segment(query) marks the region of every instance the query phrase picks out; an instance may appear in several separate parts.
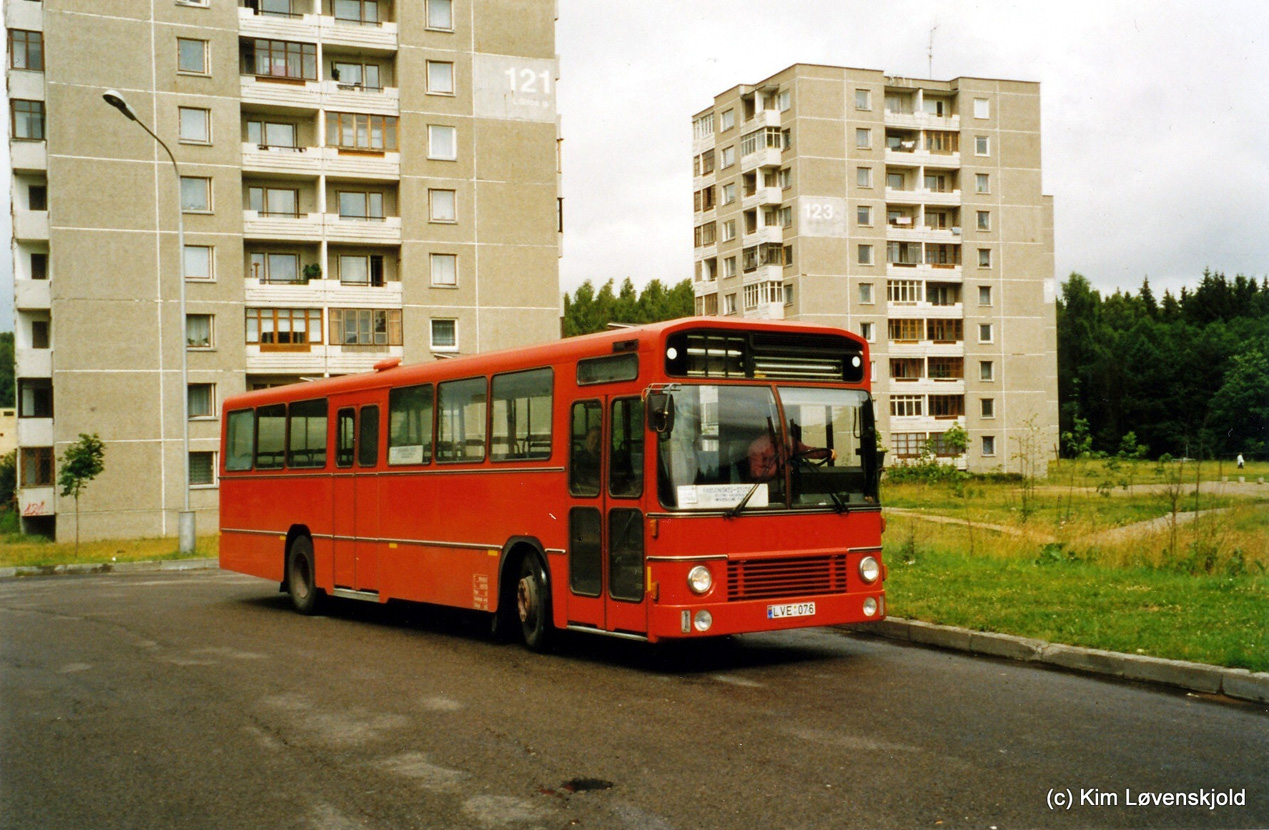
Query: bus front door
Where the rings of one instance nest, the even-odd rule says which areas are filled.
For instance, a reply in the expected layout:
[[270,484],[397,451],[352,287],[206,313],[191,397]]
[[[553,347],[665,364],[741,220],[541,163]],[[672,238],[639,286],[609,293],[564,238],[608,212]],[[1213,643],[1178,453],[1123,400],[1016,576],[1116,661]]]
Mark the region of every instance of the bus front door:
[[337,415],[337,434],[336,470],[333,480],[333,525],[334,587],[377,593],[379,587],[377,552],[378,518],[378,477],[373,472],[378,456],[379,409],[377,405],[362,406],[358,414],[352,407],[340,409]]
[[644,522],[639,500],[643,490],[643,424],[641,400],[637,397],[580,401],[573,405],[570,420],[568,590],[567,613],[570,623],[604,630],[639,634],[647,631],[647,613],[645,601]]

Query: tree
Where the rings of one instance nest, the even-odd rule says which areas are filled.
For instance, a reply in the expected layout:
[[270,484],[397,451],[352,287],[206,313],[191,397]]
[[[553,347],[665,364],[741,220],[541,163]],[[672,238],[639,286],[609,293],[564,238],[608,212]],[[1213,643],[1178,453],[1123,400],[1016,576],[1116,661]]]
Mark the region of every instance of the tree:
[[0,457],[0,511],[7,509],[14,505],[14,501],[16,494],[16,461],[17,451],[14,450]]
[[614,291],[614,282],[610,280],[596,290],[588,279],[572,295],[564,294],[564,336],[569,337],[606,330],[610,322],[634,325],[663,321],[692,315],[694,305],[694,294],[690,280],[684,280],[669,289],[658,280],[651,280],[641,292],[637,292],[631,279],[626,278],[618,291]]
[[78,555],[79,539],[79,498],[86,485],[104,470],[104,444],[96,433],[90,435],[81,433],[77,442],[68,447],[59,464],[59,470],[57,479],[61,497],[71,496],[75,499],[76,513],[76,552]]
[[1250,454],[1263,452],[1269,431],[1269,355],[1254,349],[1249,349],[1233,357],[1220,387],[1211,400],[1211,422],[1221,425],[1213,432],[1220,449],[1228,453],[1246,452]]

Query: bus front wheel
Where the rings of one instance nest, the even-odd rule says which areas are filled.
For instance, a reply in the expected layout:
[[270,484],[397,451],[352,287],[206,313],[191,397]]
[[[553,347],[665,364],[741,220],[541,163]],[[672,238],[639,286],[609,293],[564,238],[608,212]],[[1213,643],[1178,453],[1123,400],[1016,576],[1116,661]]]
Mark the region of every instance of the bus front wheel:
[[305,616],[318,613],[323,593],[316,585],[313,547],[311,539],[305,535],[300,535],[293,540],[288,550],[286,564],[286,584],[294,609]]
[[552,633],[550,587],[545,568],[537,554],[530,553],[522,559],[516,593],[516,609],[525,643],[531,650],[540,652],[549,649]]

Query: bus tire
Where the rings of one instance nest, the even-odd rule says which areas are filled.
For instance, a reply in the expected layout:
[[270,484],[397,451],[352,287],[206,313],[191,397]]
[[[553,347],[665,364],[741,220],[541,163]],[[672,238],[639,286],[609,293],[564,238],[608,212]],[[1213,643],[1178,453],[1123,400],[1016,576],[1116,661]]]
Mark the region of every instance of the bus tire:
[[315,564],[312,541],[307,535],[297,535],[288,547],[285,573],[287,590],[294,610],[305,615],[314,615],[320,610],[323,593],[316,585]]
[[536,553],[530,552],[523,557],[520,566],[515,598],[516,610],[525,644],[533,651],[543,652],[549,649],[554,631],[551,619],[551,600],[549,579],[541,559]]

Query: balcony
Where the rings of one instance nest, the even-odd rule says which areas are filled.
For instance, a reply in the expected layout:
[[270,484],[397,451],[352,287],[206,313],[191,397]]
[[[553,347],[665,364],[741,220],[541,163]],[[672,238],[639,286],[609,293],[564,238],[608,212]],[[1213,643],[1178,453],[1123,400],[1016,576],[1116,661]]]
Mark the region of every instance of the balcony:
[[764,265],[743,273],[742,284],[747,285],[755,283],[770,282],[776,282],[784,280],[784,266],[778,265]]
[[740,169],[742,173],[764,167],[779,167],[782,162],[782,151],[775,147],[763,147],[752,153],[741,157],[740,164]]
[[13,237],[18,240],[29,241],[49,241],[49,223],[48,212],[44,210],[37,211],[21,209],[14,209],[13,214]]
[[892,222],[887,225],[886,239],[896,241],[927,242],[945,244],[955,244],[961,242],[961,229],[957,227],[937,227],[926,225],[908,225]]
[[923,112],[898,112],[886,110],[884,118],[884,122],[887,127],[892,127],[919,130],[929,129],[955,132],[960,130],[960,122],[959,115],[939,116]]
[[935,191],[924,188],[917,188],[900,190],[888,187],[885,191],[885,201],[900,204],[923,204],[957,206],[961,205],[961,190]]
[[783,320],[785,316],[785,306],[783,302],[774,302],[770,303],[761,303],[752,308],[748,308],[743,311],[743,317],[747,319],[776,320]]
[[239,6],[239,34],[244,37],[277,40],[317,42],[320,28],[318,16],[310,14],[292,16],[263,13],[258,13],[253,9]]
[[746,233],[742,235],[741,243],[743,247],[748,247],[759,244],[766,243],[781,244],[783,241],[783,227],[776,225],[759,227],[752,233]]
[[20,515],[24,517],[45,516],[55,515],[55,489],[51,487],[34,487],[32,488],[19,488],[17,495]]
[[332,176],[368,179],[400,179],[400,152],[384,152],[344,150],[334,147],[320,148],[323,172]]
[[14,282],[14,307],[18,310],[46,310],[51,308],[51,296],[50,281],[46,279],[36,280],[18,278]]
[[19,417],[17,425],[17,438],[19,446],[52,446],[54,442],[53,418],[25,417]]
[[402,282],[390,281],[378,286],[362,284],[342,284],[338,279],[320,279],[290,284],[286,283],[262,283],[258,279],[246,278],[243,301],[249,306],[286,307],[306,307],[402,308]]
[[47,348],[36,349],[20,347],[15,350],[15,377],[52,377],[52,350]]
[[10,2],[4,4],[5,22],[7,28],[34,31],[43,31],[43,3],[23,2]]
[[349,346],[314,344],[306,351],[261,351],[259,346],[250,345],[246,347],[246,372],[252,374],[317,376],[360,373],[371,371],[375,363],[390,357],[404,357],[403,346]]
[[749,129],[756,127],[781,127],[782,111],[775,109],[764,109],[756,114],[755,118],[744,126]]
[[314,80],[291,79],[269,76],[258,76],[244,73],[241,77],[241,95],[243,104],[271,107],[281,107],[317,110],[321,103],[322,84]]
[[377,50],[387,52],[395,52],[398,48],[398,24],[394,22],[364,23],[340,20],[324,14],[318,21],[320,39],[324,45],[346,47],[361,50]]
[[328,242],[376,245],[400,245],[402,240],[402,222],[399,216],[374,219],[366,219],[343,217],[338,214],[326,214],[325,219],[325,235]]
[[332,80],[322,81],[320,103],[325,109],[334,111],[391,115],[398,115],[400,110],[399,97],[399,89],[395,87],[374,88],[364,87],[358,84],[347,84]]
[[45,141],[11,140],[9,144],[12,170],[16,173],[29,172],[47,172],[47,147]]
[[242,160],[244,172],[291,175],[299,175],[316,177],[322,171],[322,156],[319,147],[300,147],[296,148],[276,147],[245,142],[242,145]]
[[783,200],[783,190],[778,186],[758,188],[751,194],[742,198],[742,209],[747,209],[760,206],[773,205],[781,204]]
[[275,214],[263,213],[253,210],[245,210],[243,220],[243,238],[294,241],[321,241],[323,228],[322,215],[317,213],[299,214]]

